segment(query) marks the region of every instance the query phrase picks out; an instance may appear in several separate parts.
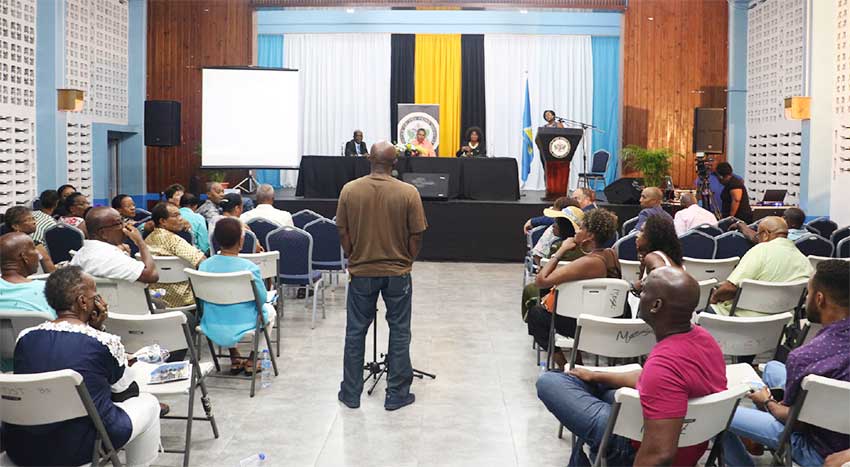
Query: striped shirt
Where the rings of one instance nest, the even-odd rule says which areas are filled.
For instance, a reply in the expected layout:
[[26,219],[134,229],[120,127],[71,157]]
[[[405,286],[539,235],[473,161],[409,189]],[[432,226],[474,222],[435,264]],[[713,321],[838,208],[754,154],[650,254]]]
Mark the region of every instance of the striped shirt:
[[44,243],[44,235],[45,231],[56,224],[56,221],[49,215],[39,210],[34,210],[32,214],[36,224],[36,229],[32,236],[34,243],[39,244]]

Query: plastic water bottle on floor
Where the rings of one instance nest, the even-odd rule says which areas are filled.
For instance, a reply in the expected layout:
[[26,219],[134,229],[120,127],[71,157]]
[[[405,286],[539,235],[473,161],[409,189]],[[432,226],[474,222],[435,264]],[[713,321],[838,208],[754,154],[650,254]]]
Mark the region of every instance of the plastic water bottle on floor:
[[542,374],[547,372],[547,361],[545,360],[538,362],[539,372],[539,374],[542,375]]
[[272,367],[269,353],[268,349],[264,349],[262,353],[261,358],[261,388],[265,389],[270,387],[272,383]]
[[263,453],[259,453],[245,458],[240,461],[240,467],[248,467],[261,466],[268,465],[266,455]]

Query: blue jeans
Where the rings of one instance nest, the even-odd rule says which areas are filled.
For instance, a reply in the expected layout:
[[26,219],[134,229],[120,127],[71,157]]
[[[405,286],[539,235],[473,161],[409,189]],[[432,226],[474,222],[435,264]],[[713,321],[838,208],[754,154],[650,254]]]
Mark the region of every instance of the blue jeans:
[[[542,374],[537,382],[538,397],[552,414],[571,432],[579,438],[573,447],[568,466],[587,466],[591,465],[582,448],[584,442],[588,443],[592,456],[596,455],[605,432],[614,399],[615,390],[604,386],[587,383],[574,376],[558,371],[553,371]],[[606,452],[606,458],[609,465],[632,465],[636,453],[628,439],[612,434]]]
[[340,392],[344,401],[351,403],[359,402],[363,387],[365,341],[368,330],[376,316],[378,295],[382,296],[387,309],[386,318],[389,328],[389,340],[387,360],[387,383],[386,398],[394,400],[407,398],[413,377],[413,371],[409,355],[412,288],[412,282],[410,274],[399,276],[377,277],[351,277],[347,300],[347,315],[343,375]]
[[[755,409],[739,407],[736,411],[729,429],[725,437],[723,447],[727,465],[734,466],[753,466],[754,462],[746,450],[739,436],[745,437],[773,449],[777,449],[779,439],[785,427],[783,423],[777,420],[769,413]],[[794,462],[802,466],[816,466],[823,465],[824,460],[813,447],[807,435],[800,433],[791,433],[791,452]],[[769,388],[785,387],[786,375],[785,364],[775,361],[771,361],[766,365],[763,375],[763,381]]]

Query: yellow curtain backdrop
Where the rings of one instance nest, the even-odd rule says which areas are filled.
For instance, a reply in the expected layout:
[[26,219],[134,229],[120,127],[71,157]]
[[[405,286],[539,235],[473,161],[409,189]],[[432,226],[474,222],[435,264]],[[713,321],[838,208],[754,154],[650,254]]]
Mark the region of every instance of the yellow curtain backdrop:
[[461,117],[461,90],[462,84],[461,35],[429,34],[417,34],[415,48],[415,102],[421,104],[439,104],[440,124],[440,142],[438,150],[440,157],[453,157],[460,146],[459,140]]

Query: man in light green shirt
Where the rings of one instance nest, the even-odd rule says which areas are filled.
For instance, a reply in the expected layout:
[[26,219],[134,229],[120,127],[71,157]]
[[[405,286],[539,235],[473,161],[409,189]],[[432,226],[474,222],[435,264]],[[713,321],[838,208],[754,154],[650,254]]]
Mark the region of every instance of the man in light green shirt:
[[[809,261],[787,237],[788,229],[784,220],[780,217],[772,216],[764,219],[759,223],[757,235],[759,243],[750,249],[744,256],[726,281],[722,282],[711,298],[712,309],[718,314],[729,315],[734,297],[742,280],[746,279],[770,282],[786,282],[809,278],[813,272]],[[765,316],[761,313],[738,308],[734,316],[749,317]],[[775,310],[776,313],[789,310]]]
[[209,236],[206,219],[201,215],[195,212],[199,205],[199,201],[197,197],[191,193],[184,193],[180,201],[181,206],[179,210],[182,217],[188,221],[191,227],[195,246],[203,253],[209,254]]

